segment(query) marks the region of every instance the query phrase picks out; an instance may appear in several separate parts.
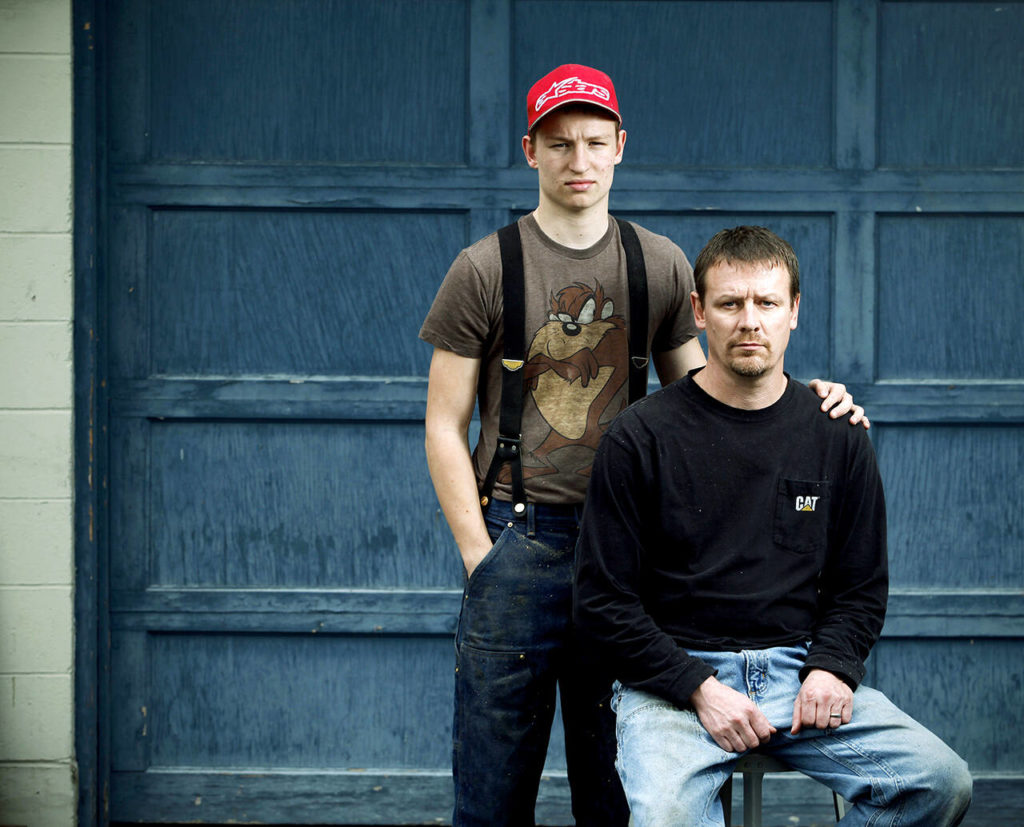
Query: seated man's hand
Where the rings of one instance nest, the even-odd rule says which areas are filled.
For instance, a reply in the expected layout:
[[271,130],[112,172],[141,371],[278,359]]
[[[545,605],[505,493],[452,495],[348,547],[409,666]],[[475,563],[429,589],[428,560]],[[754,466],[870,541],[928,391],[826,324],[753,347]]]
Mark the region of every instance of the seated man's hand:
[[812,669],[804,681],[794,704],[793,721],[791,732],[796,735],[804,727],[822,730],[834,729],[851,720],[853,705],[853,692],[847,684],[835,675],[825,670]]
[[730,688],[711,677],[703,682],[691,696],[690,700],[702,724],[718,745],[728,752],[739,753],[752,749],[769,740],[776,730],[760,710],[747,696]]
[[824,400],[821,406],[821,410],[828,413],[833,418],[838,418],[850,412],[850,425],[862,424],[865,429],[870,429],[870,422],[862,407],[854,404],[852,395],[848,393],[844,384],[840,383],[832,383],[819,379],[813,379],[807,384],[818,396]]

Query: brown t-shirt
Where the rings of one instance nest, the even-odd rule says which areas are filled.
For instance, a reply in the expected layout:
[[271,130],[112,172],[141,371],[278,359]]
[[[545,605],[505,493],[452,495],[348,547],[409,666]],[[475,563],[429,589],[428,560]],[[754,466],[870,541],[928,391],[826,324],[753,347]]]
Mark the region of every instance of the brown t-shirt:
[[[610,219],[608,231],[594,246],[584,250],[569,249],[549,239],[530,214],[519,220],[524,262],[526,313],[526,364],[523,369],[525,387],[522,423],[524,477],[528,500],[539,503],[568,504],[583,502],[594,454],[604,429],[628,402],[628,289],[625,258],[616,222]],[[449,269],[418,335],[428,343],[465,357],[482,359],[479,398],[482,431],[473,458],[478,484],[483,481],[495,450],[501,397],[501,360],[503,353],[503,301],[499,245],[496,232],[461,252]],[[636,226],[646,265],[649,304],[648,349],[657,352],[675,349],[697,334],[689,298],[693,287],[692,269],[681,249],[670,240]],[[511,500],[508,469],[501,472],[494,493],[500,499]]]

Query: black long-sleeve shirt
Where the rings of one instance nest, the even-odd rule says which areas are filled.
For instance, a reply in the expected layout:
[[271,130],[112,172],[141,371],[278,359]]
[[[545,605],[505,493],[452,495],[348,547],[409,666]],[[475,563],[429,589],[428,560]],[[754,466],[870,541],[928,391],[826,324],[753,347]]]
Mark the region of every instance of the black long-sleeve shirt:
[[594,462],[577,551],[575,614],[577,625],[603,647],[622,683],[657,694],[682,707],[713,669],[683,649],[736,651],[812,641],[803,675],[812,668],[831,670],[854,688],[864,676],[864,661],[879,635],[884,620],[888,585],[884,496],[873,449],[863,429],[821,414],[819,397],[792,379],[778,402],[762,410],[738,410],[714,400],[696,384],[691,375],[627,408],[608,428]]

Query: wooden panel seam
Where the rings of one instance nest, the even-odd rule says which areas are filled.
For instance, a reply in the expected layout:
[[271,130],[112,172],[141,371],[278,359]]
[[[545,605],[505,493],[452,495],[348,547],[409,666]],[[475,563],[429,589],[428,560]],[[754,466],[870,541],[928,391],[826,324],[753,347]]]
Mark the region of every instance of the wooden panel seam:
[[[154,588],[143,592],[113,591],[111,601],[113,627],[120,629],[144,629],[155,632],[206,632],[245,631],[297,634],[442,635],[454,632],[461,600],[459,590],[414,590],[184,589]],[[973,638],[1024,638],[1024,591],[896,590],[891,594],[883,638],[922,637]]]

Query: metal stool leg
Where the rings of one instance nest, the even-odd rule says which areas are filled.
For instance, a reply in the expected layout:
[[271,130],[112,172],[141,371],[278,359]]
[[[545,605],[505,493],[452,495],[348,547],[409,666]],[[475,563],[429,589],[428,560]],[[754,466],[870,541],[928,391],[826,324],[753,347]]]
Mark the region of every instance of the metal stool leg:
[[724,818],[724,824],[728,827],[732,827],[732,798],[733,780],[731,774],[724,783],[720,791],[720,798],[723,810]]
[[833,791],[833,802],[837,821],[841,820],[845,815],[845,800],[837,792]]
[[763,773],[750,770],[743,772],[744,788],[744,827],[762,827],[762,791]]
[[[762,827],[763,779],[765,772],[778,772],[791,771],[786,766],[780,766],[778,761],[759,755],[751,755],[736,766],[738,771],[743,775],[744,802],[743,807],[743,827]],[[732,814],[732,801],[733,779],[731,774],[723,784],[720,791],[720,798],[726,827],[733,827]],[[837,822],[845,816],[846,802],[837,792],[833,791],[833,803]]]

